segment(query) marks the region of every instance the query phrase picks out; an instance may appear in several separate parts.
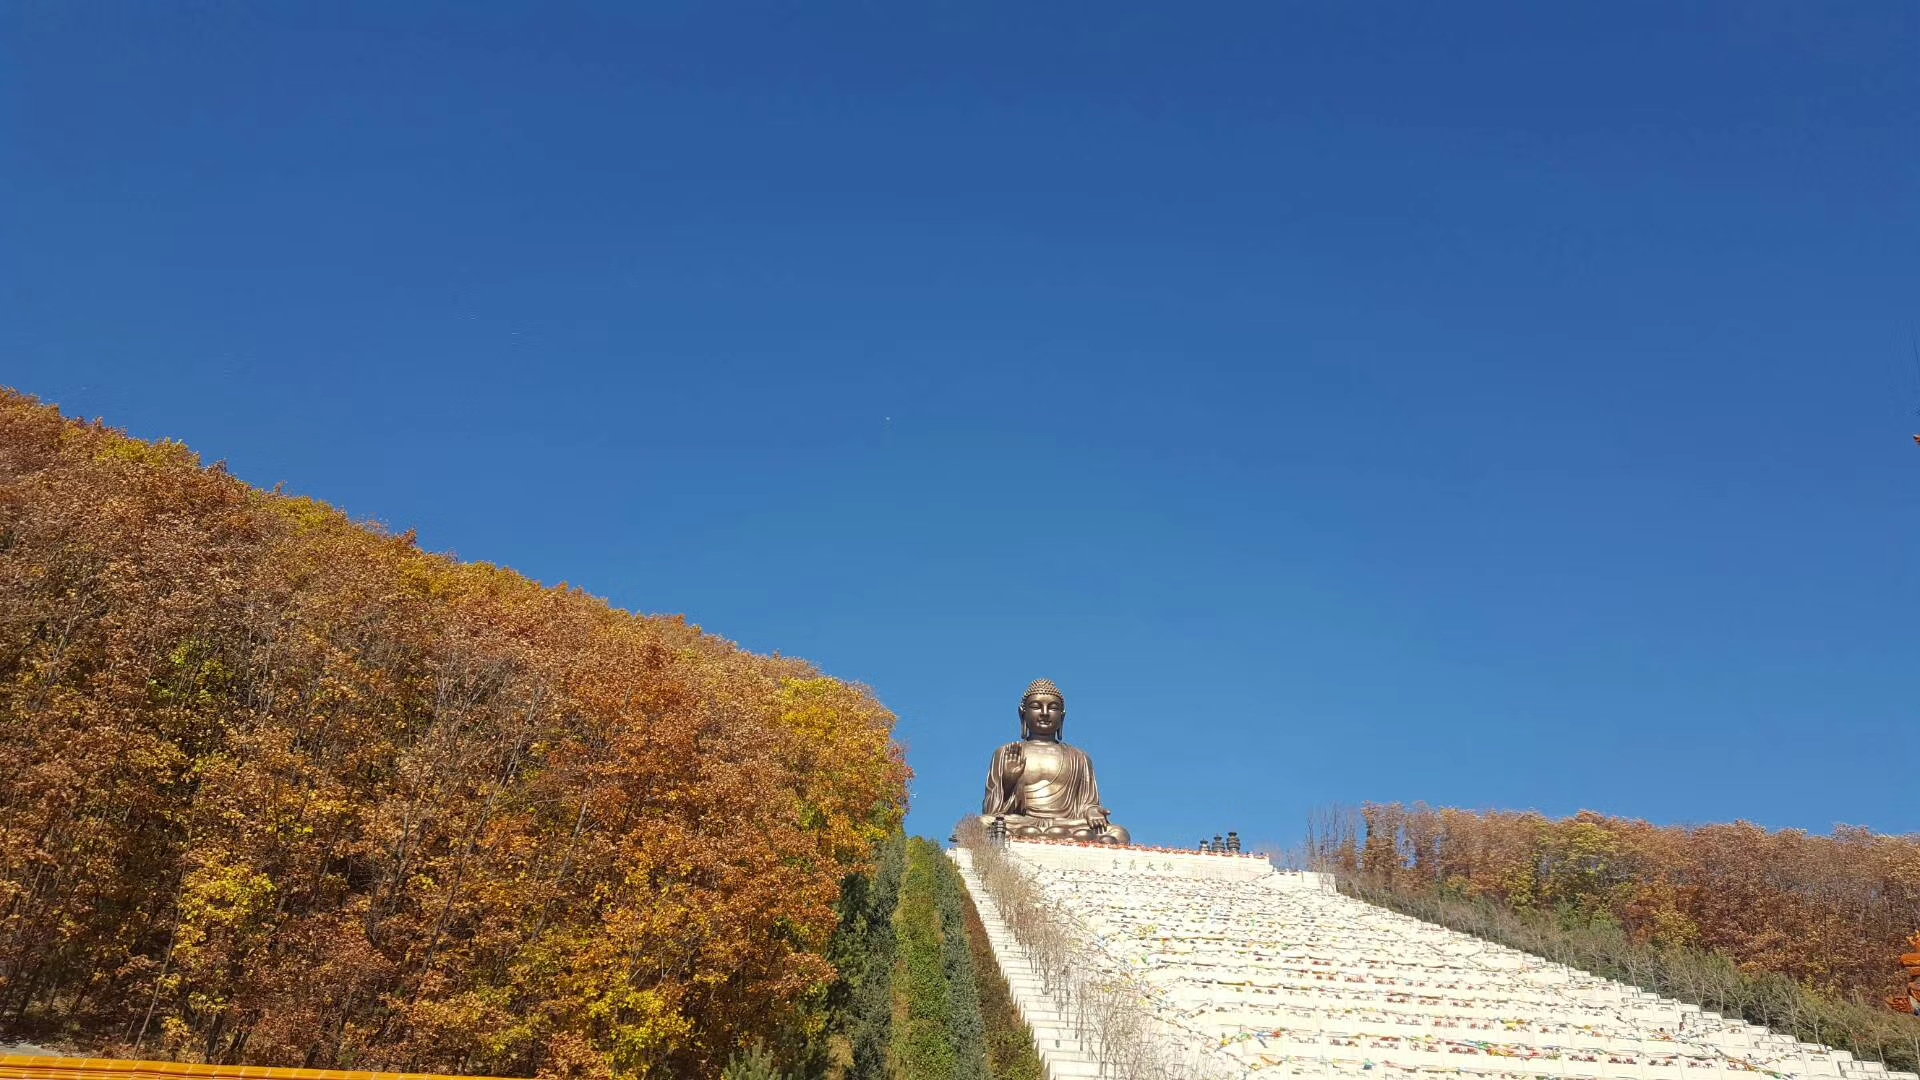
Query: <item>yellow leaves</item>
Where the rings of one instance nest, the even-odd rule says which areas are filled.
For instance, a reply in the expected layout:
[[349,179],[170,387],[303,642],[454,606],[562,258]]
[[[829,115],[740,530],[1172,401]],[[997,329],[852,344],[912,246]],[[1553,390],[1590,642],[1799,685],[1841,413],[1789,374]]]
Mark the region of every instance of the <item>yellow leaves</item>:
[[[833,830],[824,838],[826,849],[839,859],[862,858],[899,825],[905,803],[888,797],[886,789],[902,790],[908,773],[903,764],[890,754],[891,716],[863,689],[818,676],[784,678],[780,684],[781,727],[792,736],[792,763],[805,774],[830,781],[803,787],[797,817],[803,829],[819,833],[829,821]],[[893,767],[869,775],[879,787],[844,783],[844,764],[864,765],[877,759],[887,761]],[[831,789],[840,800],[836,805],[823,803],[814,788]]]
[[66,442],[70,445],[84,445],[89,456],[97,462],[130,464],[153,467],[199,468],[201,459],[181,442],[165,438],[152,442],[134,439],[117,432],[97,428],[77,426],[68,430]]
[[1693,948],[1699,943],[1700,929],[1697,923],[1684,909],[1687,903],[1685,893],[1668,882],[1654,881],[1639,884],[1625,910],[1629,922],[1636,927],[1636,937],[1662,948]]
[[592,1042],[607,1056],[614,1078],[640,1080],[660,1075],[666,1058],[693,1030],[691,1023],[659,991],[620,986],[606,991],[588,1007],[587,1015],[592,1024]]
[[217,985],[194,977],[207,966],[217,967],[237,944],[257,940],[266,929],[263,919],[272,909],[276,886],[266,875],[232,863],[210,853],[184,879],[179,892],[177,918],[168,959],[175,970],[165,989],[183,994],[185,1007],[204,1022],[229,1008],[229,994]]
[[187,924],[203,928],[235,925],[244,922],[270,904],[276,886],[265,874],[215,861],[205,864],[188,875],[183,884],[179,900],[181,919]]
[[351,523],[347,516],[331,506],[312,498],[275,495],[258,495],[257,500],[259,510],[287,522],[298,533],[311,533],[351,528]]
[[823,677],[808,678],[789,678],[782,680],[779,698],[782,707],[781,722],[790,732],[812,743],[824,746],[831,743],[847,720],[836,706],[834,699],[838,692],[845,689],[844,685]]
[[475,1047],[479,1052],[496,1057],[507,1057],[530,1048],[537,1038],[535,1026],[516,1013],[514,997],[505,987],[486,986],[410,1003],[406,1010],[407,1021],[417,1029],[434,1032],[439,1040],[447,1043]]
[[193,1038],[192,1028],[182,1018],[175,1016],[167,1016],[161,1022],[161,1037],[163,1045],[175,1051],[190,1045]]

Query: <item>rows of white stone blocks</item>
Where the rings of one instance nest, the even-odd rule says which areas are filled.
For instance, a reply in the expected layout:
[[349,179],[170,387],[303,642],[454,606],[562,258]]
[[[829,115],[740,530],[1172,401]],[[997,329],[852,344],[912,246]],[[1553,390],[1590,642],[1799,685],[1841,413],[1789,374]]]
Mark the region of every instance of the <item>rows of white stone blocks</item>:
[[1250,861],[1181,853],[1133,853],[1014,843],[1006,848],[1063,915],[1079,925],[1104,962],[1152,987],[1154,1004],[1174,1030],[1216,1043],[1239,1059],[1248,1076],[1358,1075],[1746,1080],[1767,1076],[1915,1080],[1830,1048],[1816,1046],[1340,896],[1321,878],[1254,870]]

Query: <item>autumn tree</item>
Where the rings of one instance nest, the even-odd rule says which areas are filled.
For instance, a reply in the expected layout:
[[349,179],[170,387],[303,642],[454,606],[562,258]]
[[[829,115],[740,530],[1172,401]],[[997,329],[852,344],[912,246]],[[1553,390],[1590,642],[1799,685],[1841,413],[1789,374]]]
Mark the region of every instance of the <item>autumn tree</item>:
[[69,1036],[114,1052],[215,1062],[617,1077],[710,1075],[750,1044],[792,1061],[822,1032],[840,885],[865,873],[904,813],[906,768],[890,735],[893,718],[866,689],[826,678],[800,660],[753,656],[676,618],[632,616],[571,587],[545,588],[497,566],[458,563],[315,502],[252,489],[174,443],[145,443],[7,393],[0,396],[0,1024],[9,1030]]
[[[1403,891],[1488,899],[1520,912],[1543,912],[1571,922],[1617,924],[1635,941],[1665,948],[1687,948],[1724,956],[1748,972],[1769,972],[1837,997],[1877,1001],[1902,989],[1904,978],[1895,961],[1920,923],[1920,837],[1880,835],[1845,825],[1822,837],[1799,830],[1770,831],[1747,822],[1672,828],[1585,811],[1558,821],[1534,814],[1368,804],[1357,811],[1317,810],[1309,825],[1317,864]],[[1352,839],[1357,830],[1365,838],[1356,858]]]

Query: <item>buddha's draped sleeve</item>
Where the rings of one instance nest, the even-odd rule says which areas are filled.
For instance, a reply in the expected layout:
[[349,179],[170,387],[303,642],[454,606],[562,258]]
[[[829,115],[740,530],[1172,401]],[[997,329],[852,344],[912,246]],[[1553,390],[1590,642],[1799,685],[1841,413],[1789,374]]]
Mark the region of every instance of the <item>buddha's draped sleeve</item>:
[[1074,746],[1076,804],[1074,808],[1075,817],[1088,821],[1100,805],[1100,797],[1090,756]]
[[982,815],[1005,815],[1017,813],[1017,785],[1009,783],[1003,772],[1004,758],[1003,747],[994,752],[990,761],[982,807]]

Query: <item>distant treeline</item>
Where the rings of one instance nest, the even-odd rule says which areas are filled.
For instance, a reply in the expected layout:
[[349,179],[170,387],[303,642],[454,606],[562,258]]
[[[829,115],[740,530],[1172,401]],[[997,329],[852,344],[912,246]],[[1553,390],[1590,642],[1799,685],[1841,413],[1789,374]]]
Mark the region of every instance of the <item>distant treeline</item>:
[[893,718],[866,689],[825,678],[801,661],[751,655],[676,618],[635,617],[570,587],[545,588],[496,566],[456,563],[315,502],[252,489],[173,442],[145,443],[0,393],[0,1033],[64,1039],[107,1053],[237,1063],[577,1077],[711,1076],[750,1043],[786,1064],[816,1054],[829,1026],[841,884],[864,875],[904,812],[907,769],[890,736]]
[[[1587,812],[1558,821],[1533,813],[1433,809],[1423,805],[1369,804],[1316,812],[1309,826],[1308,855],[1317,865],[1338,871],[1361,894],[1449,924],[1465,919],[1534,952],[1573,948],[1611,975],[1723,1009],[1776,1023],[1806,1014],[1827,1017],[1838,1004],[1884,1013],[1883,1000],[1906,993],[1898,958],[1920,925],[1920,837],[1875,835],[1862,828],[1840,827],[1827,837],[1796,830],[1771,831],[1746,823],[1669,828]],[[1887,1031],[1861,1012],[1845,1024],[1860,1037],[1896,1046],[1902,1062],[1920,1061],[1920,1020]],[[1788,993],[1787,986],[1818,994],[1819,1001]]]

